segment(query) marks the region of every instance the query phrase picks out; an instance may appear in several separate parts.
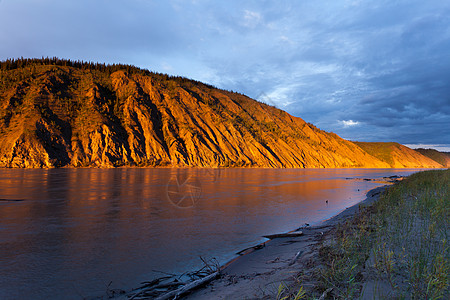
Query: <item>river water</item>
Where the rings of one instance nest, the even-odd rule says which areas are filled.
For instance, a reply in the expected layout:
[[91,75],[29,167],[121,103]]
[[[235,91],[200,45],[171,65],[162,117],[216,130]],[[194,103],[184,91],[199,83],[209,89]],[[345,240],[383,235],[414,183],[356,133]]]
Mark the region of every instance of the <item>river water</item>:
[[185,169],[122,168],[118,169],[0,169],[0,299],[80,299],[106,295],[107,289],[129,289],[139,286],[140,282],[163,276],[164,272],[179,274],[203,266],[200,257],[208,260],[214,258],[221,264],[235,257],[236,252],[265,240],[262,235],[292,230],[306,223],[315,224],[364,199],[366,191],[383,184],[379,182],[359,180],[363,178],[380,178],[393,175],[408,175],[417,171],[412,169]]

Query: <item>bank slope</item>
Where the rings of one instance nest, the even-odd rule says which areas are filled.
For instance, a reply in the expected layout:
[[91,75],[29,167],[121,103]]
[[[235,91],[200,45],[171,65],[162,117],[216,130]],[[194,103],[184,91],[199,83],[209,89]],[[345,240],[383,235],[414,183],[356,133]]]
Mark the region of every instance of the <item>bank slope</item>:
[[442,165],[442,166],[447,168],[450,167],[450,153],[442,152],[440,152],[434,149],[425,149],[421,148],[417,149],[413,149],[421,154],[428,157],[432,159]]
[[376,157],[380,160],[388,164],[393,168],[441,168],[445,166],[432,159],[414,150],[400,144],[392,142],[354,142],[359,146],[365,151],[372,155]]
[[256,101],[240,94],[221,90],[199,82],[155,73],[129,66],[119,65],[109,66],[55,59],[2,61],[0,71],[0,167],[30,167],[34,168],[71,166],[76,167],[159,166],[229,167],[234,166],[263,167],[312,168],[339,167],[390,167],[387,163],[369,154],[353,143],[345,140],[334,134],[325,132],[283,111]]

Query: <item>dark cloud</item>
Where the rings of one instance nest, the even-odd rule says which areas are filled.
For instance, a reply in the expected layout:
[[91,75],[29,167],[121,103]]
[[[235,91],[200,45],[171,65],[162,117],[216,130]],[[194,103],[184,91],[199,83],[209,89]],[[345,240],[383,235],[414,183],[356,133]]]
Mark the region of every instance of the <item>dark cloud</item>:
[[241,92],[273,104],[322,128],[353,140],[394,141],[411,144],[450,144],[450,96],[450,3],[438,0],[422,1],[413,0],[389,1],[385,0],[375,1],[346,0],[322,2],[312,1],[239,1],[175,0],[169,1],[115,0],[79,1],[33,0],[0,1],[0,58],[54,56],[95,61],[128,63],[162,72],[184,76],[208,82],[220,87]]

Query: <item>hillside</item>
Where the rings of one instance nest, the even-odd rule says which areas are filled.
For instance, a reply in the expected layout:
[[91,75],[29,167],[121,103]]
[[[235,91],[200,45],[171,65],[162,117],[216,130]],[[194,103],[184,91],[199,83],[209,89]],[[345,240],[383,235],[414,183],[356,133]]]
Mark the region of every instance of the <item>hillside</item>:
[[421,168],[425,167],[438,168],[444,167],[439,163],[429,157],[425,156],[418,152],[400,144],[391,142],[354,142],[359,146],[365,151],[370,154],[374,156],[380,160],[388,164],[392,168]]
[[432,159],[447,168],[449,168],[450,166],[450,153],[442,152],[440,152],[434,149],[427,149],[419,148],[414,150],[422,154],[423,155],[428,157]]
[[[278,109],[253,100],[243,95],[218,89],[209,85],[179,77],[172,77],[128,66],[118,65],[108,66],[55,59],[2,61],[0,75],[0,167],[26,168],[59,167],[175,166],[222,167],[238,166],[255,167],[321,168],[330,167],[388,167],[392,165],[378,156],[332,133],[325,132],[302,120]],[[418,154],[412,162],[402,158],[405,163],[394,165],[431,167],[438,166],[435,162]]]

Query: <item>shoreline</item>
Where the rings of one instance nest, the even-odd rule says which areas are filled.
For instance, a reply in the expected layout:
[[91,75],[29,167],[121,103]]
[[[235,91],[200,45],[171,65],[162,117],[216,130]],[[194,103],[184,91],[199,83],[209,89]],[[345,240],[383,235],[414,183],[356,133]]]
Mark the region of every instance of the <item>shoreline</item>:
[[[175,296],[183,296],[183,299],[243,299],[272,299],[276,296],[280,284],[287,285],[295,283],[295,276],[298,272],[308,270],[308,265],[312,266],[312,261],[317,260],[318,250],[317,245],[322,242],[326,235],[341,223],[355,215],[361,205],[367,206],[377,201],[381,193],[391,185],[387,184],[367,191],[365,199],[347,208],[328,219],[320,221],[316,226],[302,226],[288,233],[303,232],[297,236],[276,237],[237,252],[238,256],[218,267],[216,272],[211,272],[204,277],[193,282],[188,282],[183,287],[163,293],[155,294],[146,293],[145,289],[147,284],[130,292],[124,297],[120,299],[158,299],[171,299]],[[190,290],[185,288],[190,286]]]
[[278,288],[281,283],[288,285],[295,282],[295,274],[308,267],[318,254],[318,250],[315,246],[325,238],[326,234],[333,230],[341,223],[355,215],[361,205],[369,205],[377,201],[382,192],[390,186],[384,185],[368,191],[365,199],[347,208],[329,219],[325,220],[314,226],[300,227],[292,232],[297,232],[301,230],[303,234],[297,237],[283,237],[272,239],[255,246],[249,251],[224,265],[221,269],[221,277],[185,295],[183,299],[261,299],[266,297],[270,299],[276,298]]

